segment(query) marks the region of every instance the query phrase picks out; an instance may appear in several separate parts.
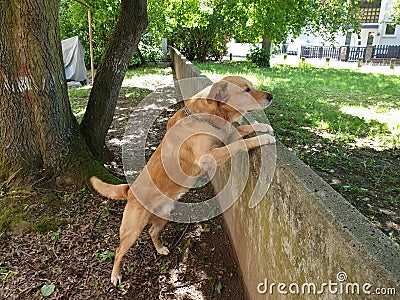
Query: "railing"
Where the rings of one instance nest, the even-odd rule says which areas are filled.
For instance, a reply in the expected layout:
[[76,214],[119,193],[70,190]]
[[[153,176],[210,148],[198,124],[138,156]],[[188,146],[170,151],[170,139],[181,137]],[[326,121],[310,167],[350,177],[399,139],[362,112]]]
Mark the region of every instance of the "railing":
[[360,59],[365,59],[366,47],[349,47],[348,57],[347,61],[352,62],[358,61]]
[[394,59],[392,58],[400,59],[400,45],[376,45],[373,50],[372,57],[373,58],[383,58]]
[[340,51],[340,47],[328,47],[324,46],[323,48],[322,46],[322,57],[327,58],[335,59],[339,59]]
[[340,47],[328,46],[302,46],[301,49],[301,57],[310,58],[324,58],[339,59],[340,51]]
[[314,46],[302,45],[301,50],[300,56],[306,58],[330,58],[332,59],[353,62],[359,61],[361,59],[365,62],[371,62],[388,63],[392,60],[400,60],[400,45],[379,45],[363,47],[345,46],[338,47],[332,46]]

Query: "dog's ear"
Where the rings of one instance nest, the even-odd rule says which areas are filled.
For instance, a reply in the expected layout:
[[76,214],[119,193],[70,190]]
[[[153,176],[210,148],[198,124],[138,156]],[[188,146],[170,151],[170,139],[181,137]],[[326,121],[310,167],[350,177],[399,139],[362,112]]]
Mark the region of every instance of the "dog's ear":
[[220,82],[215,82],[212,86],[207,98],[210,99],[216,100],[221,102],[225,102],[229,99],[228,88],[228,82],[224,81],[218,81]]

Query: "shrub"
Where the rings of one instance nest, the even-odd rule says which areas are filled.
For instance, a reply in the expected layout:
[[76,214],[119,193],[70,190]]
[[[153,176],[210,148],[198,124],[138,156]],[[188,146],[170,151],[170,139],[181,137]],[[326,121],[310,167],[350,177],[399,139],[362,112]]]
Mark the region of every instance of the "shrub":
[[144,58],[147,62],[156,62],[162,59],[163,54],[161,49],[159,47],[146,44],[142,42],[140,42],[139,45],[139,49]]
[[264,48],[258,49],[260,48],[255,48],[254,50],[253,48],[247,56],[248,59],[255,64],[260,67],[270,67],[270,54]]
[[169,42],[190,60],[194,60],[203,62],[208,59],[219,60],[226,54],[226,45],[232,36],[232,20],[229,19],[226,12],[227,8],[226,1],[208,1],[205,7],[203,2],[196,0],[188,0],[186,1],[175,1],[171,2],[170,13],[168,24],[169,24],[168,36]]
[[[163,52],[158,47],[154,46],[150,46],[141,41],[138,46],[139,52],[140,50],[140,56],[138,52],[134,52],[132,56],[131,60],[129,64],[129,68],[136,68],[148,62],[155,62],[160,61],[163,57]],[[141,60],[143,59],[144,61]]]

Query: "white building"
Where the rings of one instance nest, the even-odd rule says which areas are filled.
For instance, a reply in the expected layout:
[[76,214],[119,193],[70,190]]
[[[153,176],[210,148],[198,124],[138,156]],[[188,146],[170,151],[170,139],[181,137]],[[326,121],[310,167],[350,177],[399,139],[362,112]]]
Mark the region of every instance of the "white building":
[[379,45],[400,45],[400,25],[394,26],[392,23],[391,15],[392,9],[392,0],[375,0],[374,2],[362,4],[363,21],[361,24],[361,30],[360,34],[348,34],[345,36],[339,37],[338,41],[340,45],[360,46]]
[[[349,45],[350,46],[361,46],[363,47],[371,45],[400,45],[400,25],[393,26],[391,22],[392,0],[374,0],[376,1],[363,3],[361,6],[362,14],[362,21],[360,25],[361,32],[357,34],[353,33],[344,34],[336,36],[334,44],[337,46]],[[329,45],[332,43],[326,41],[320,36],[312,34],[308,32],[304,32],[298,37],[292,41],[289,42],[288,50],[294,49],[298,50],[301,45]]]

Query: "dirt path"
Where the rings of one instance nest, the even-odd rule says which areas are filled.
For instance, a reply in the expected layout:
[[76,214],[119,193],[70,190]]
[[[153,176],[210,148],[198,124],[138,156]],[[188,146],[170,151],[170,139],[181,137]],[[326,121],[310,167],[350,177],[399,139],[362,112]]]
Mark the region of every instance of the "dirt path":
[[[237,263],[221,217],[197,224],[186,224],[168,223],[162,239],[172,252],[167,256],[158,256],[148,234],[144,231],[137,242],[124,258],[122,273],[124,277],[123,284],[116,288],[112,286],[109,280],[114,252],[119,243],[118,232],[125,201],[111,201],[100,197],[88,187],[80,191],[73,194],[59,193],[44,201],[44,191],[33,191],[32,197],[36,199],[36,209],[41,210],[52,216],[58,216],[64,221],[59,227],[46,234],[26,233],[0,234],[0,299],[41,299],[41,287],[55,289],[47,299],[205,299],[239,300],[247,299]],[[171,93],[163,95],[175,100],[177,96],[173,91],[173,81],[170,69],[165,69],[165,74],[143,76],[125,82],[114,120],[108,135],[108,144],[115,157],[106,164],[108,168],[117,175],[122,176],[121,142],[123,138],[125,125],[131,112],[144,95],[162,89]],[[150,155],[163,134],[169,111],[163,114],[151,129],[151,135],[148,140],[146,154]],[[203,187],[192,190],[183,197],[182,201],[190,201],[203,200],[212,196],[213,192],[210,184]],[[27,206],[27,211],[34,209]]]

